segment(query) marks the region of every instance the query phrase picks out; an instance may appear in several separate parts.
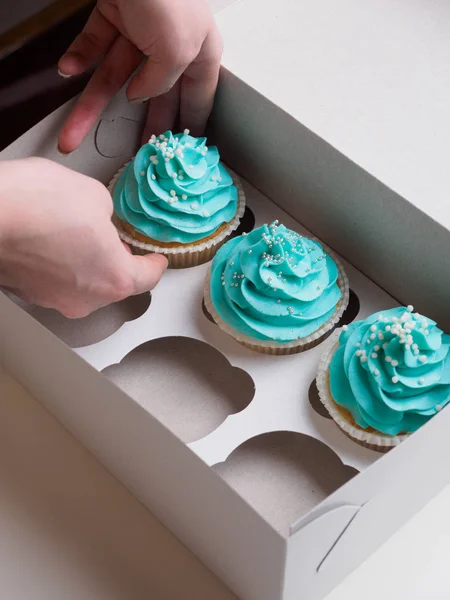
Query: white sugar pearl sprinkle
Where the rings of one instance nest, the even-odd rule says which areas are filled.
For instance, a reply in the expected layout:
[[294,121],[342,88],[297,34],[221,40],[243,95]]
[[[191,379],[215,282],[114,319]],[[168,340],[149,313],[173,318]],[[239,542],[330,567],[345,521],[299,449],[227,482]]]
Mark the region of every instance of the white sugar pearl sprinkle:
[[413,305],[408,305],[407,307],[407,311],[411,313],[415,310],[414,309]]
[[390,363],[392,362],[392,358],[390,356],[386,356],[385,359],[386,362]]
[[377,328],[376,325],[372,325],[370,328],[371,331],[374,332],[378,329]]
[[398,383],[399,379],[397,376],[393,376],[392,378],[392,382],[395,384],[396,383]]
[[348,326],[347,325],[343,325],[342,328],[345,332],[346,331],[348,330]]
[[183,133],[186,135],[189,135],[190,134],[190,130],[186,128]]
[[399,366],[397,365],[399,364],[397,360],[392,360],[392,363],[391,363],[393,367]]
[[186,194],[182,194],[182,196],[181,196],[183,200],[187,200],[187,195]]
[[427,357],[423,355],[419,356],[419,361],[423,363],[425,363],[427,359]]
[[378,354],[375,352],[374,351],[371,355],[372,358],[374,359],[378,358]]
[[376,351],[376,352],[380,350],[380,346],[379,345],[375,345],[374,347],[374,351]]
[[422,377],[418,379],[419,383],[419,384],[423,384],[425,383],[425,379]]
[[153,174],[152,173],[151,178],[152,180],[156,180],[156,176]]
[[172,189],[173,190],[169,190],[171,191],[169,192],[171,196],[175,196],[176,195],[176,191]]
[[363,363],[367,362],[368,359],[367,356],[362,356],[360,360],[361,360],[362,364]]
[[376,336],[373,332],[370,336],[370,339],[373,340],[377,337]]
[[374,369],[373,373],[376,377],[377,376],[380,374],[380,371],[377,369]]
[[197,202],[193,202],[193,204],[192,202],[190,206],[191,208],[191,209],[195,210],[199,208],[199,203]]
[[143,170],[140,171],[140,176],[143,177],[145,176],[145,171]]

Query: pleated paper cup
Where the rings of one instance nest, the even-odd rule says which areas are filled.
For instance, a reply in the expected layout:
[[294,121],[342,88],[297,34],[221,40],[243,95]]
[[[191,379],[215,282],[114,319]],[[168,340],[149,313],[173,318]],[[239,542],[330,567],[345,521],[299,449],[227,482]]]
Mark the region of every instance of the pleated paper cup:
[[339,260],[331,253],[327,249],[327,253],[333,258],[338,268],[339,272],[337,283],[342,293],[342,297],[338,303],[334,312],[330,319],[322,326],[317,330],[308,336],[284,343],[268,340],[259,340],[246,335],[239,332],[230,326],[218,313],[213,304],[210,293],[210,289],[211,267],[208,271],[205,283],[204,292],[204,300],[206,309],[218,326],[225,332],[245,347],[258,352],[273,355],[288,355],[302,352],[307,350],[316,346],[329,336],[338,323],[348,305],[349,299],[349,284],[347,276]]
[[320,359],[316,381],[319,397],[323,405],[340,429],[350,438],[357,443],[363,446],[379,452],[386,452],[398,445],[403,441],[408,438],[410,434],[401,434],[394,436],[385,435],[370,428],[364,429],[356,425],[349,411],[348,411],[336,403],[331,395],[330,382],[329,367],[334,354],[339,347],[339,342],[338,340],[340,332],[336,331],[330,340],[330,344]]
[[[196,266],[209,261],[213,258],[217,251],[229,238],[234,231],[238,228],[245,211],[245,194],[239,177],[233,172],[227,168],[238,191],[238,206],[236,214],[231,221],[220,226],[216,232],[207,238],[191,244],[180,244],[174,243],[166,244],[151,239],[135,230],[133,226],[120,220],[115,214],[112,218],[121,239],[130,245],[134,254],[144,255],[150,253],[164,254],[169,262],[169,268],[186,268]],[[120,176],[131,161],[129,161],[115,174],[108,185],[108,189],[113,197],[114,188]]]

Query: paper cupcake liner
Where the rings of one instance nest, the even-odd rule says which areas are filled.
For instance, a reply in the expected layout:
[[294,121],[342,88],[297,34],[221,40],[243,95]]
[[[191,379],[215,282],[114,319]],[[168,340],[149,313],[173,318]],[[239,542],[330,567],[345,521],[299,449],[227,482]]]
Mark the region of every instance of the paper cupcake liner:
[[333,259],[338,267],[339,273],[337,282],[342,293],[342,297],[330,319],[316,331],[305,337],[285,343],[267,340],[259,340],[246,335],[237,331],[221,318],[214,306],[210,294],[210,287],[211,267],[209,268],[205,283],[204,292],[204,301],[207,310],[217,325],[225,332],[241,344],[250,349],[259,352],[272,355],[286,355],[303,352],[319,344],[330,335],[338,323],[348,305],[349,299],[349,284],[347,276],[340,261],[327,249],[326,251]]
[[[143,255],[150,253],[157,253],[165,255],[169,262],[169,268],[184,268],[196,266],[209,261],[235,230],[239,227],[240,221],[244,214],[245,208],[245,195],[240,178],[230,169],[227,166],[227,171],[231,176],[238,191],[238,206],[236,214],[226,227],[222,229],[216,236],[213,236],[201,243],[172,247],[169,248],[143,242],[136,239],[129,233],[123,230],[117,218],[112,220],[117,229],[120,238],[132,247],[133,253]],[[131,161],[131,159],[117,171],[111,180],[107,187],[112,197],[114,188],[120,176]]]
[[354,425],[339,408],[338,404],[332,399],[329,382],[329,366],[333,356],[339,345],[339,331],[335,331],[330,341],[330,345],[321,357],[318,368],[318,372],[316,382],[320,400],[332,418],[344,433],[354,441],[361,445],[380,452],[386,452],[408,438],[410,434],[405,434],[394,436],[390,436],[380,433],[370,432]]

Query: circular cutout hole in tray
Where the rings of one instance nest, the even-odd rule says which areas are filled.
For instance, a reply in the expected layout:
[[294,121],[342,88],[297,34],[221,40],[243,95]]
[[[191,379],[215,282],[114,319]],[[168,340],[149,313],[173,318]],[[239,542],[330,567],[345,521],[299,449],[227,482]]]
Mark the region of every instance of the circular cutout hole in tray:
[[202,299],[202,311],[207,320],[216,325],[215,321],[214,320],[210,313],[208,311],[205,304],[204,299]]
[[204,342],[186,337],[168,337],[156,339],[141,345],[129,353],[120,363],[106,368],[103,373],[181,439],[187,443],[200,439],[213,431],[230,415],[242,411],[251,401],[254,394],[254,383],[250,376],[244,371],[231,365],[219,351]]
[[317,388],[316,379],[314,379],[309,388],[308,393],[309,402],[311,407],[316,413],[325,418],[330,419],[332,418],[320,399],[318,390]]
[[262,434],[247,441],[234,451],[225,462],[218,464],[214,468],[241,496],[283,536],[287,536],[291,525],[358,473],[355,468],[345,465],[333,450],[319,440],[301,433],[281,431]]
[[25,308],[34,318],[72,348],[79,348],[97,343],[105,339],[117,331],[124,323],[132,321],[143,315],[151,304],[151,293],[147,293],[136,296],[132,296],[122,301],[99,309],[86,317],[79,319],[68,319],[55,310],[34,306]]
[[359,313],[360,309],[360,302],[358,297],[356,293],[350,288],[349,295],[349,303],[337,325],[337,327],[342,327],[343,325],[347,325],[354,321],[357,317]]
[[244,214],[240,220],[239,226],[233,233],[231,237],[233,238],[243,234],[244,233],[248,233],[254,229],[255,225],[255,217],[253,211],[247,204],[245,208]]

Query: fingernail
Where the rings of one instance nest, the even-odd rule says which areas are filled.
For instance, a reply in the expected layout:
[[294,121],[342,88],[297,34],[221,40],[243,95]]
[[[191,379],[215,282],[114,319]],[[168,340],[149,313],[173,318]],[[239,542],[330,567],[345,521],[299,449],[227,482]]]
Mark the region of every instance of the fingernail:
[[61,72],[61,71],[58,67],[58,75],[61,76],[61,77],[66,79],[71,77],[73,75],[69,74],[68,74]]
[[70,152],[65,152],[61,150],[59,146],[57,146],[57,151],[60,156],[66,156],[70,154]]
[[135,104],[141,104],[146,102],[151,98],[149,97],[142,97],[144,98],[140,98],[130,99],[129,102]]

